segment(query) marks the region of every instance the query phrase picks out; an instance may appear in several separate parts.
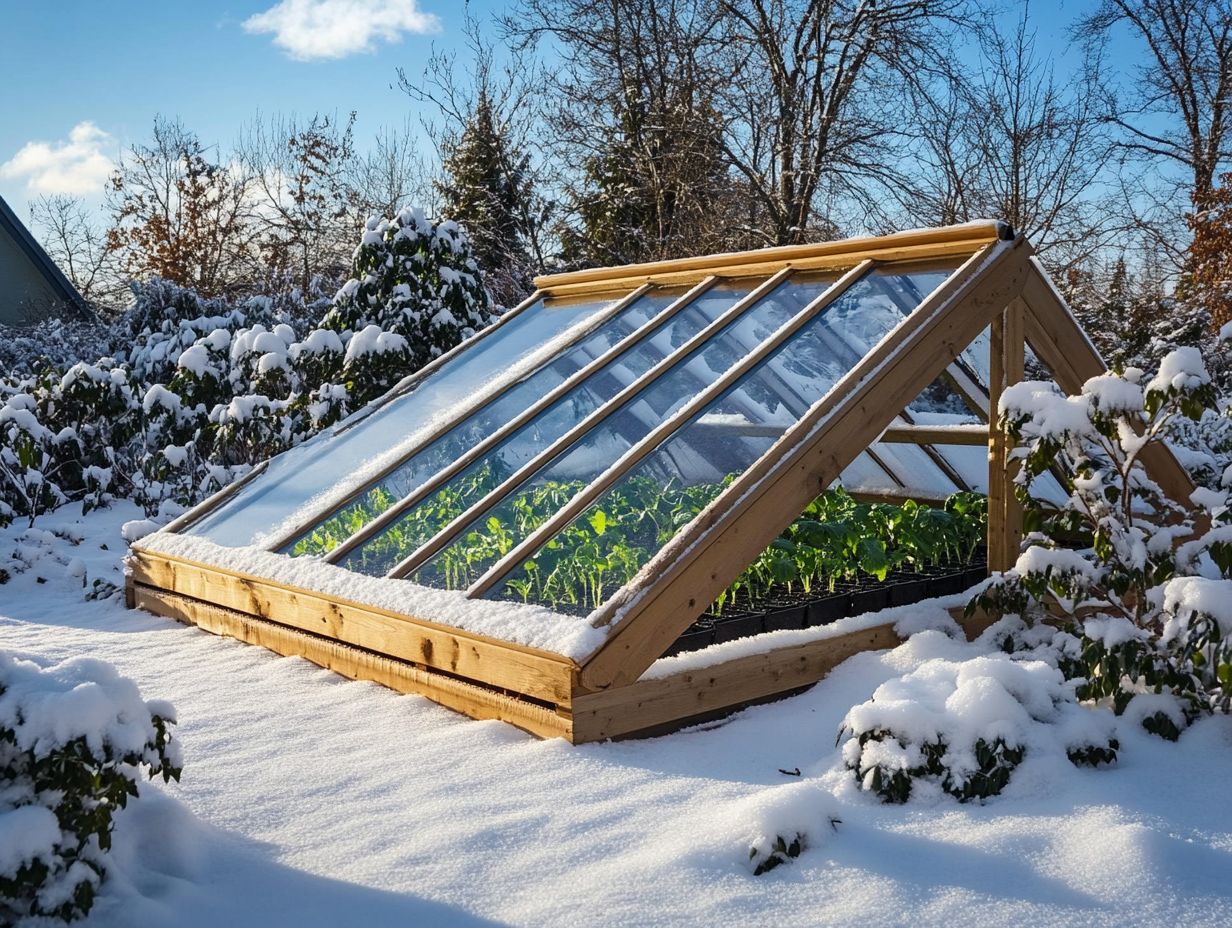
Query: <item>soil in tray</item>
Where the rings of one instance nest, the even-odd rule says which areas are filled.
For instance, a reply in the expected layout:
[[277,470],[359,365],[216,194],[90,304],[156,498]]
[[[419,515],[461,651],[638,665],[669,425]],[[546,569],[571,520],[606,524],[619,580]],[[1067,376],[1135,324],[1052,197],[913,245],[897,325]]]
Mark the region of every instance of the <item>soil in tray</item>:
[[767,632],[828,625],[842,618],[880,610],[892,605],[907,605],[930,598],[962,592],[987,576],[986,566],[975,564],[937,565],[918,572],[911,570],[893,573],[882,582],[870,575],[858,575],[853,582],[837,582],[833,591],[825,586],[813,589],[809,595],[798,589],[774,588],[768,595],[752,600],[742,593],[726,604],[721,614],[705,614],[675,641],[665,656],[701,649],[710,645]]

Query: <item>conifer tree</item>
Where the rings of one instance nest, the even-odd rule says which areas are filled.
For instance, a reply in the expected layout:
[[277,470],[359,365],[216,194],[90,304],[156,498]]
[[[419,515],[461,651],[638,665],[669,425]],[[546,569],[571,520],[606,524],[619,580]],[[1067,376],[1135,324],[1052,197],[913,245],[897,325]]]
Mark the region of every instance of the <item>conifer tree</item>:
[[444,145],[443,176],[436,186],[441,199],[441,214],[460,223],[469,235],[473,256],[488,275],[488,283],[498,301],[509,305],[529,289],[531,276],[526,221],[531,195],[527,156],[516,150],[510,142],[489,95],[481,88],[473,111],[458,138]]

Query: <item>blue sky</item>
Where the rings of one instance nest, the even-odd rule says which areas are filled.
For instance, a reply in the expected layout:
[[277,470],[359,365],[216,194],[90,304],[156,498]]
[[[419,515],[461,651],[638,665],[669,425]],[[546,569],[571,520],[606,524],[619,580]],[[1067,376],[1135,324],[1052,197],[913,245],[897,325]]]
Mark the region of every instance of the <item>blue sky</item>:
[[[399,126],[416,111],[410,98],[393,86],[398,66],[417,76],[432,46],[451,47],[461,40],[462,4],[451,0],[351,0],[352,4],[386,10],[374,20],[388,24],[387,35],[370,35],[362,48],[363,28],[355,30],[355,16],[317,32],[301,27],[315,9],[330,7],[334,0],[230,0],[224,2],[57,0],[53,3],[0,0],[0,72],[6,92],[0,95],[0,166],[11,162],[29,142],[47,146],[27,149],[18,166],[27,170],[0,169],[0,193],[24,219],[27,201],[43,190],[84,184],[102,168],[94,153],[113,159],[123,145],[147,139],[155,113],[178,116],[206,142],[230,143],[257,111],[307,114],[358,111],[357,136],[363,141],[384,125]],[[279,25],[291,48],[278,44],[280,33],[247,31],[243,23],[271,9],[277,10],[270,27]],[[415,32],[416,11],[437,19],[435,30]],[[497,0],[471,3],[475,15],[486,16],[503,5]],[[84,121],[100,131],[78,131],[74,145],[69,134]]]
[[[0,0],[0,72],[6,92],[0,95],[0,194],[26,219],[28,201],[42,192],[96,192],[89,199],[100,202],[102,181],[112,160],[126,145],[147,139],[155,114],[178,116],[206,142],[229,145],[255,113],[358,113],[357,138],[361,145],[384,125],[399,126],[418,113],[412,101],[394,86],[398,66],[417,76],[432,47],[453,48],[461,42],[463,5],[459,0],[224,0],[218,3],[181,0],[57,0],[53,3]],[[1063,47],[1066,26],[1088,3],[1077,0],[1038,0],[1031,6],[1041,54]],[[472,12],[485,22],[507,0],[471,0]],[[353,15],[355,7],[371,10],[370,16]]]

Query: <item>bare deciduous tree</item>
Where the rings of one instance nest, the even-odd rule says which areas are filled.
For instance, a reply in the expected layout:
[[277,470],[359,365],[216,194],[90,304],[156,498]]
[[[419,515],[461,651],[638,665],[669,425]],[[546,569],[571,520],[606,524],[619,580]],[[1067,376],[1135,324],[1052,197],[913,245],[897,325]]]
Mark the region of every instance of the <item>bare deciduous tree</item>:
[[[441,170],[432,185],[434,193],[449,202],[449,166],[467,141],[473,141],[480,122],[489,140],[496,140],[489,171],[493,188],[516,192],[502,208],[491,212],[501,215],[496,225],[505,229],[479,229],[482,211],[451,217],[477,227],[472,230],[481,240],[488,236],[494,245],[486,250],[487,270],[507,273],[516,278],[545,268],[549,233],[546,225],[551,206],[539,195],[541,172],[547,169],[542,157],[536,158],[541,137],[538,106],[542,90],[542,75],[532,55],[516,55],[498,61],[497,50],[467,8],[464,23],[467,57],[463,65],[455,52],[434,51],[418,77],[398,70],[398,86],[415,101],[431,105],[438,120],[425,120],[423,128],[435,146]],[[512,233],[508,249],[495,248],[496,239]],[[449,204],[456,209],[462,203],[456,196]]]
[[366,216],[393,216],[405,206],[420,205],[430,208],[434,206],[430,170],[416,141],[418,134],[407,120],[401,127],[383,127],[375,136],[370,147],[354,159],[350,183],[357,195],[360,212]]
[[552,94],[544,115],[564,182],[562,191],[576,228],[565,237],[569,260],[581,263],[619,263],[706,251],[729,245],[733,235],[742,235],[745,222],[720,139],[723,121],[704,61],[722,40],[723,12],[705,0],[526,0],[504,24],[523,55],[540,40],[551,41],[557,66],[547,75]]
[[766,244],[789,244],[836,235],[837,212],[843,202],[852,204],[862,226],[877,224],[885,218],[880,205],[884,192],[904,183],[900,165],[905,89],[937,69],[945,59],[946,43],[941,25],[961,21],[965,5],[956,0],[886,0],[876,3],[840,0],[724,0],[728,30],[720,59],[730,71],[711,78],[726,90],[724,146],[733,165],[740,171],[769,222],[764,232]]
[[925,154],[915,160],[913,182],[900,197],[914,221],[930,224],[964,221],[983,217],[1004,219],[1027,235],[1057,272],[1093,258],[1125,226],[1112,206],[1112,191],[1103,185],[1113,152],[1098,103],[1099,59],[1087,56],[1063,84],[1056,79],[1050,62],[1036,55],[1034,36],[1025,6],[1014,28],[1002,32],[992,25],[982,32],[980,65],[971,73],[949,73],[940,89],[929,88],[915,96]]
[[151,143],[135,145],[122,158],[108,185],[108,202],[113,214],[113,224],[108,233],[108,247],[117,254],[123,272],[130,277],[160,276],[208,296],[220,295],[251,277],[250,178],[234,164],[223,164],[180,121],[157,117]]
[[106,234],[80,198],[66,195],[43,195],[30,204],[32,223],[50,257],[64,272],[84,299],[104,311],[117,309],[126,300],[127,288],[118,273],[115,254],[108,248]]
[[1145,46],[1147,61],[1136,69],[1133,85],[1125,95],[1111,94],[1109,120],[1125,133],[1120,143],[1129,152],[1181,168],[1187,174],[1188,192],[1196,203],[1203,203],[1213,189],[1220,165],[1232,156],[1232,7],[1226,0],[1102,0],[1097,10],[1079,22],[1077,35],[1092,42],[1103,42],[1117,26],[1124,26]]
[[360,222],[358,196],[351,186],[356,155],[353,138],[354,112],[342,123],[334,116],[316,114],[304,121],[292,116],[258,117],[242,131],[235,155],[250,180],[251,220],[257,247],[267,274],[288,278],[303,292],[309,292],[318,278],[339,283],[345,278]]

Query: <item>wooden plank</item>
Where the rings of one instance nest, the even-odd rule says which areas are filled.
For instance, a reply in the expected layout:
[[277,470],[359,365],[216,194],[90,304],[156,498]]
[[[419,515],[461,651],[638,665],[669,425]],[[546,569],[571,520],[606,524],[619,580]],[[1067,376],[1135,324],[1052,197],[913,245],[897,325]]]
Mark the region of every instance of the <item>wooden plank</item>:
[[572,738],[572,723],[568,714],[432,671],[419,666],[233,610],[136,583],[133,591],[137,607],[211,632],[261,646],[282,655],[300,657],[349,678],[375,682],[400,692],[422,695],[442,705],[476,719],[499,719],[541,737]]
[[[691,719],[724,710],[736,711],[750,704],[781,694],[786,695],[818,682],[842,662],[863,651],[893,648],[903,642],[891,622],[832,637],[788,646],[657,679],[639,680],[627,685],[591,692],[577,691],[572,704],[574,743],[581,743],[628,736],[673,725],[679,727]],[[999,618],[978,610],[969,617],[961,606],[949,609],[950,616],[960,625],[968,639],[976,638]]]
[[867,261],[850,270],[746,355],[620,455],[616,462],[588,484],[487,570],[467,591],[467,596],[478,597],[483,595],[508,573],[550,540],[671,435],[714,403],[716,399],[764,361],[813,319],[824,313],[827,308],[842,297],[874,267]]
[[1009,568],[1005,529],[1006,495],[1009,491],[1006,485],[1006,435],[999,425],[999,403],[1005,384],[1005,336],[1003,315],[999,315],[990,325],[989,354],[989,406],[991,423],[988,447],[987,542],[987,562],[991,571],[1002,571]]
[[[1007,567],[1011,567],[1018,561],[1023,536],[1024,512],[1015,490],[1020,464],[1014,456],[1015,445],[1006,437],[1003,452],[1005,495],[1003,518],[1004,543]],[[1020,299],[1014,299],[1004,311],[1004,371],[1006,386],[1019,383],[1024,379],[1025,359],[1025,303]]]
[[922,491],[918,492],[909,488],[905,488],[901,491],[882,490],[855,487],[847,489],[847,493],[854,499],[860,502],[881,503],[896,505],[901,505],[909,500],[918,503],[943,508],[947,498],[946,496]]
[[932,426],[907,424],[909,425],[891,425],[878,440],[887,443],[906,443],[930,445],[936,444],[947,445],[986,446],[989,439],[989,429],[984,425],[966,425]]
[[890,623],[855,632],[749,656],[656,680],[644,680],[595,692],[575,694],[572,705],[574,742],[581,743],[623,736],[722,709],[740,707],[743,703],[814,684],[836,666],[858,652],[894,647],[901,641]]
[[[1077,323],[1038,261],[1032,261],[1032,273],[1027,275],[1022,296],[1028,310],[1024,326],[1027,340],[1041,360],[1051,371],[1059,387],[1069,395],[1079,394],[1085,381],[1108,370],[1098,352]],[[1170,499],[1187,509],[1193,507],[1190,498],[1195,486],[1185,469],[1165,445],[1154,443],[1142,449],[1140,459],[1150,475]]]
[[867,259],[882,261],[908,260],[971,254],[998,238],[1000,227],[994,221],[838,241],[763,249],[749,252],[712,255],[610,268],[596,268],[536,278],[536,286],[552,293],[578,292],[587,288],[610,288],[632,282],[685,282],[711,274],[722,276],[748,276],[771,273],[784,267],[799,269],[835,269],[849,267]]
[[975,257],[936,291],[901,326],[896,337],[882,342],[750,469],[740,476],[684,530],[657,554],[634,579],[591,617],[595,624],[617,623],[605,644],[583,664],[579,682],[590,690],[631,683],[735,576],[892,421],[895,412],[913,399],[1020,292],[1031,247],[1021,240]]
[[567,703],[571,693],[576,664],[563,656],[396,614],[380,608],[334,598],[270,580],[135,548],[129,560],[134,582],[199,599],[376,652],[554,703]]

